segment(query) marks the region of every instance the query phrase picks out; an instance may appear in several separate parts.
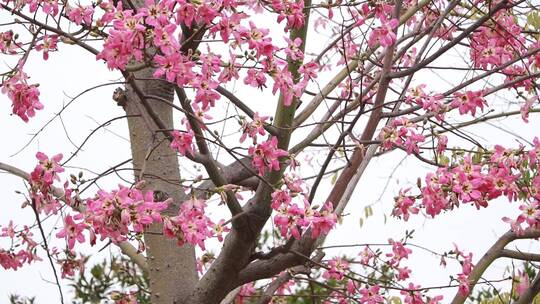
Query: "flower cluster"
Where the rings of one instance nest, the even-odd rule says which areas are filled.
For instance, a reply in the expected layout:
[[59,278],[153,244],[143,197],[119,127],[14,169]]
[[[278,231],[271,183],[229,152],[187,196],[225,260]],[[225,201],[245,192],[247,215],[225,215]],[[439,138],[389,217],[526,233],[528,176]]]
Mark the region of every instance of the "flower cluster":
[[11,30],[3,32],[0,32],[0,53],[7,54],[15,54],[15,50],[19,47],[15,41],[14,32]]
[[340,257],[337,257],[332,259],[326,263],[327,269],[323,274],[323,278],[328,279],[334,279],[339,281],[343,279],[346,273],[349,269],[349,265],[348,261]]
[[58,37],[57,35],[44,35],[41,39],[40,43],[37,44],[35,49],[38,51],[43,51],[43,58],[44,60],[48,60],[49,56],[49,52],[53,51],[57,51]]
[[304,199],[304,206],[302,207],[295,203],[286,202],[286,199],[281,206],[277,208],[277,213],[274,217],[274,223],[283,237],[289,237],[300,238],[301,234],[304,229],[311,228],[311,237],[315,238],[321,235],[327,234],[334,226],[337,221],[337,217],[333,210],[333,205],[329,202],[324,205],[321,211],[315,209]]
[[35,116],[35,111],[43,109],[43,105],[40,103],[39,98],[40,93],[36,84],[28,84],[27,80],[29,77],[20,69],[15,74],[9,77],[0,84],[1,90],[2,93],[7,95],[12,103],[12,113],[20,117],[23,121],[28,122],[29,118]]
[[261,116],[256,112],[253,117],[253,120],[250,122],[244,120],[242,123],[242,127],[243,131],[240,140],[241,143],[244,142],[247,137],[253,138],[254,145],[257,141],[257,135],[265,136],[266,134],[264,127],[266,120],[270,117],[266,116]]
[[483,110],[484,105],[488,105],[483,97],[483,91],[466,91],[465,93],[457,92],[454,94],[454,98],[450,105],[455,108],[458,108],[461,115],[465,114],[469,112],[474,116],[476,113],[476,108]]
[[468,278],[474,266],[472,263],[472,253],[466,254],[458,249],[457,245],[454,244],[455,248],[454,252],[453,252],[460,263],[462,267],[462,271],[458,274],[457,279],[459,283],[459,291],[462,295],[467,296],[470,291],[470,284]]
[[30,176],[30,183],[31,187],[30,192],[33,208],[39,211],[43,211],[46,215],[51,213],[56,214],[61,207],[60,202],[56,199],[51,192],[54,181],[60,181],[59,174],[65,171],[64,169],[59,163],[63,156],[60,154],[55,155],[49,159],[48,156],[41,152],[37,152],[36,157],[39,161],[39,163],[31,173]]
[[16,270],[21,267],[26,263],[30,264],[31,262],[42,260],[37,256],[36,251],[39,244],[32,239],[33,234],[28,226],[24,226],[22,230],[17,231],[11,220],[8,225],[4,227],[1,227],[0,234],[0,239],[7,238],[10,240],[11,246],[8,250],[0,247],[0,266],[7,270],[8,269]]
[[[444,296],[428,296],[425,292],[421,290],[421,286],[410,282],[401,286],[408,286],[400,290],[399,296],[391,294],[391,290],[387,286],[371,283],[362,283],[364,277],[371,277],[378,273],[382,274],[387,278],[391,278],[398,282],[403,281],[408,279],[411,272],[407,267],[401,266],[402,261],[408,258],[413,251],[405,247],[404,241],[396,241],[389,239],[388,241],[392,248],[391,251],[385,254],[380,250],[372,250],[369,246],[365,246],[363,250],[359,253],[360,261],[355,261],[342,257],[335,257],[324,264],[326,269],[323,273],[322,277],[327,280],[331,279],[335,280],[335,284],[340,288],[340,292],[333,292],[331,298],[339,303],[347,304],[352,301],[356,303],[377,304],[387,303],[388,299],[400,300],[404,303],[409,304],[439,304],[442,300]],[[359,262],[368,273],[365,275],[359,275],[354,272],[350,271],[350,264]],[[470,259],[471,255],[458,258],[465,261],[463,271],[464,273],[471,268]]]
[[186,132],[182,132],[175,130],[171,132],[173,139],[170,144],[170,148],[184,156],[188,154],[192,156],[194,155],[193,143],[193,139],[194,135],[192,131]]
[[[447,167],[441,167],[434,173],[428,173],[425,179],[426,185],[420,188],[420,195],[406,195],[410,189],[402,190],[397,198],[393,214],[408,219],[410,214],[417,214],[420,208],[424,208],[427,214],[433,217],[446,210],[450,210],[462,203],[472,204],[478,208],[487,207],[489,202],[500,197],[506,197],[509,202],[519,200],[523,202],[518,206],[521,213],[515,220],[504,216],[503,220],[511,225],[512,230],[518,234],[522,233],[524,229],[540,227],[540,191],[540,176],[537,171],[540,166],[540,140],[536,137],[533,141],[533,148],[527,151],[523,146],[518,149],[508,149],[498,145],[490,152],[478,152],[474,156],[465,155],[460,162]],[[420,204],[415,203],[420,200]]]
[[475,67],[480,67],[484,69],[489,69],[490,67],[499,66],[507,62],[520,53],[523,49],[525,40],[521,32],[521,27],[517,25],[512,15],[505,11],[501,11],[495,15],[492,21],[482,26],[470,36],[470,55]]
[[[91,232],[101,236],[101,240],[109,238],[114,242],[119,242],[125,240],[131,231],[140,235],[146,227],[153,223],[158,223],[163,221],[161,213],[167,208],[170,200],[166,200],[162,202],[155,202],[153,191],[142,191],[136,187],[132,188],[128,188],[120,185],[118,190],[114,190],[110,192],[100,190],[95,198],[87,200],[87,209],[84,213],[84,222],[88,223],[91,228]],[[82,225],[77,227],[81,229]]]
[[221,233],[224,231],[220,224],[214,224],[209,217],[205,215],[206,201],[192,197],[191,199],[182,203],[178,215],[173,217],[167,217],[164,222],[164,226],[163,230],[165,235],[178,241],[178,245],[181,246],[186,243],[188,243],[194,246],[198,245],[201,249],[205,250],[205,246],[204,241],[208,238],[215,236],[216,232]]
[[[109,31],[108,36],[104,43],[103,50],[95,58],[105,60],[109,69],[124,69],[131,59],[138,61],[143,60],[144,50],[146,48],[145,35],[146,28],[143,23],[144,17],[141,13],[136,14],[131,10],[119,10],[118,17],[114,19],[113,26]],[[119,9],[121,9],[121,3],[119,3]]]
[[276,171],[280,170],[280,163],[279,158],[288,155],[287,151],[282,150],[277,147],[278,143],[277,137],[273,136],[268,140],[255,146],[250,147],[248,150],[249,155],[252,157],[252,162],[253,166],[257,169],[260,175],[264,175],[266,171]]
[[89,257],[81,256],[77,257],[76,253],[72,251],[68,250],[63,251],[63,256],[60,256],[61,252],[56,251],[56,248],[53,248],[51,256],[54,256],[56,263],[60,266],[61,274],[62,278],[71,278],[75,277],[76,273],[84,272],[86,263]]
[[399,22],[397,19],[391,19],[389,20],[385,18],[381,18],[380,20],[382,24],[379,27],[372,30],[368,40],[368,45],[373,47],[379,44],[383,47],[388,47],[394,44],[397,38],[395,32],[394,34],[394,29],[398,26]]
[[275,0],[271,1],[271,5],[275,12],[279,14],[277,18],[278,23],[280,23],[284,20],[286,20],[286,26],[285,30],[301,28],[304,24],[304,17],[303,13],[304,5],[304,0],[286,0],[288,1]]
[[437,113],[435,117],[437,120],[442,121],[444,117],[444,114],[447,110],[447,106],[443,102],[443,96],[440,94],[429,94],[424,91],[426,84],[422,84],[410,89],[409,89],[405,102],[409,104],[420,106],[422,109],[428,112]]
[[77,25],[85,24],[85,25],[89,26],[91,25],[93,20],[94,8],[90,5],[83,6],[83,5],[78,4],[77,6],[73,7],[69,6],[67,10],[67,15],[69,19],[70,20]]
[[425,137],[421,133],[417,133],[416,129],[418,128],[416,124],[410,122],[405,118],[400,118],[392,121],[392,125],[383,128],[380,133],[379,137],[382,142],[382,149],[390,149],[394,147],[394,146],[403,147],[408,154],[415,153],[419,153],[419,144],[425,141]]

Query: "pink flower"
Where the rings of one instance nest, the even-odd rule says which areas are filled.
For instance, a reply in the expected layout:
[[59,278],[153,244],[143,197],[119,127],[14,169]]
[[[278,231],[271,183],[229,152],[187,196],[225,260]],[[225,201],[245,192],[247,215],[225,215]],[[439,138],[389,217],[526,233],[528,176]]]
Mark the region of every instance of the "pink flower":
[[84,272],[86,262],[88,258],[83,256],[77,259],[75,254],[69,251],[66,251],[66,258],[57,259],[57,263],[60,265],[61,273],[62,278],[71,278],[75,276],[75,270],[79,273]]
[[334,279],[340,281],[344,278],[345,274],[345,272],[349,269],[349,265],[348,261],[345,260],[340,257],[338,257],[331,259],[327,264],[328,268],[323,274],[323,278],[327,279]]
[[55,51],[57,50],[57,46],[58,36],[56,35],[48,36],[50,35],[44,35],[41,42],[40,43],[36,45],[36,50],[39,51],[43,51],[43,59],[46,60],[49,58],[49,52],[51,51]]
[[537,96],[533,96],[535,97],[528,98],[525,102],[520,108],[521,116],[524,122],[529,122],[528,118],[529,116],[529,112],[532,107],[534,103],[538,101],[538,97]]
[[196,89],[195,102],[202,104],[202,110],[205,111],[215,106],[215,101],[219,99],[222,96],[215,91],[219,84],[214,80],[210,78],[206,78],[202,75],[196,77],[192,82],[193,87]]
[[193,138],[194,134],[191,132],[182,132],[175,130],[171,132],[171,134],[173,136],[173,140],[170,145],[173,150],[177,151],[183,156],[184,156],[189,153],[192,157],[194,155],[193,144]]
[[236,297],[236,302],[234,303],[241,304],[250,303],[245,301],[247,299],[251,298],[249,297],[255,294],[256,290],[254,286],[253,281],[242,286]]
[[372,30],[372,31],[368,40],[368,46],[373,47],[378,43],[383,47],[388,47],[394,44],[396,40],[396,35],[393,30],[399,25],[399,21],[396,19],[387,20],[386,18],[381,19],[382,25]]
[[91,25],[92,23],[92,19],[94,11],[94,9],[91,5],[85,6],[79,4],[75,7],[68,6],[68,12],[67,10],[68,19],[75,23],[75,24],[80,25],[83,23],[86,25]]
[[262,135],[263,137],[266,133],[264,127],[266,120],[270,117],[266,116],[259,116],[258,112],[255,112],[253,119],[253,121],[249,122],[244,121],[242,125],[243,131],[243,133],[240,139],[241,144],[248,136],[253,139],[253,142],[256,143],[257,135]]
[[0,53],[9,54],[14,54],[16,49],[18,48],[18,44],[15,40],[15,36],[12,30],[9,30],[4,32],[0,32]]
[[520,296],[528,289],[530,284],[529,279],[527,272],[519,270],[517,276],[514,276],[513,280],[515,291],[518,296]]
[[523,227],[521,225],[522,221],[518,220],[513,220],[507,217],[503,217],[502,220],[505,222],[510,224],[512,231],[516,233],[516,235],[523,235],[524,231]]
[[[32,203],[34,208],[47,214],[51,213],[56,214],[62,207],[59,201],[50,193],[51,187],[55,180],[60,180],[59,175],[57,175],[65,170],[57,163],[62,159],[62,154],[58,154],[49,159],[43,152],[39,152],[35,155],[39,161],[39,163],[31,173],[30,178],[31,189],[30,194]],[[66,195],[66,201],[69,201],[69,191]]]
[[278,142],[277,137],[273,136],[271,139],[264,142],[255,146],[250,147],[248,150],[249,155],[252,157],[252,163],[254,167],[258,169],[260,175],[264,175],[267,170],[274,171],[280,170],[280,166],[279,157],[286,156],[289,154],[285,151],[277,148]]
[[404,135],[405,140],[405,144],[404,142],[405,149],[408,154],[414,153],[418,154],[419,152],[419,143],[421,143],[425,141],[425,137],[421,134],[417,134],[416,132],[411,129],[408,129],[409,133],[405,136]]
[[153,39],[154,45],[162,51],[165,56],[174,55],[176,60],[172,60],[173,63],[177,61],[179,65],[184,64],[191,61],[188,58],[181,54],[180,49],[180,44],[175,36],[175,31],[177,27],[175,24],[167,23],[164,26],[158,25],[154,28],[154,34]]
[[35,168],[31,175],[33,179],[39,179],[51,186],[54,180],[60,180],[58,174],[64,172],[64,169],[59,163],[64,156],[61,154],[57,154],[49,159],[47,155],[41,152],[37,152],[35,157],[39,160],[39,164]]
[[377,285],[376,285],[366,288],[361,288],[359,292],[361,296],[359,300],[360,303],[365,304],[379,304],[384,303],[384,299],[379,293],[380,287]]
[[285,29],[286,31],[295,28],[299,28],[303,26],[305,21],[303,12],[304,6],[304,0],[285,1],[273,0],[271,3],[272,7],[279,15],[277,19],[278,23],[281,23],[281,21],[286,20],[287,22]]
[[[303,188],[304,181],[303,178],[294,174],[284,174],[283,179],[284,182],[286,187],[291,193],[292,194],[298,194],[300,193],[305,194],[306,192]],[[290,165],[293,166],[294,162]]]
[[7,227],[3,227],[1,230],[0,236],[2,237],[6,237],[13,238],[15,237],[15,230],[13,225],[13,221],[11,219]]
[[470,285],[468,279],[468,277],[464,274],[460,273],[462,274],[458,274],[458,278],[457,279],[459,283],[458,292],[463,296],[468,296],[468,295],[470,291]]
[[454,93],[454,98],[451,103],[451,106],[459,108],[459,113],[463,115],[469,112],[474,116],[476,113],[476,108],[483,110],[484,105],[487,105],[486,101],[484,100],[482,91],[466,91],[465,94],[458,92]]
[[403,281],[409,278],[411,271],[408,267],[396,267],[396,269],[398,272],[396,279],[399,281]]
[[359,253],[360,259],[360,263],[363,265],[369,265],[370,261],[375,258],[375,254],[374,253],[369,247],[370,246],[365,246],[363,250]]
[[220,74],[217,80],[221,83],[225,83],[232,80],[233,79],[239,79],[239,70],[240,66],[236,62],[236,57],[235,55],[231,53],[230,56],[230,60],[228,64],[222,69]]
[[325,235],[329,233],[329,232],[335,225],[337,221],[337,215],[333,211],[333,206],[331,202],[327,202],[323,207],[323,210],[320,212],[316,212],[311,222],[312,238],[316,238],[321,234]]
[[182,246],[186,242],[194,246],[198,245],[203,250],[205,250],[205,240],[217,233],[218,239],[221,238],[221,233],[227,230],[219,224],[217,227],[205,214],[206,202],[201,199],[191,198],[191,199],[182,203],[178,215],[173,217],[164,218],[164,224],[163,231],[166,236],[177,240],[179,246]]
[[437,138],[437,142],[438,142],[436,149],[436,152],[439,154],[443,153],[446,149],[448,141],[448,140],[447,136],[443,135],[439,135]]
[[231,231],[230,230],[228,227],[224,226],[225,221],[224,220],[220,220],[219,223],[215,224],[213,228],[213,234],[217,237],[218,241],[222,242],[224,240],[223,235],[223,233]]
[[166,1],[157,3],[151,0],[145,0],[145,7],[139,8],[139,12],[145,16],[145,23],[151,26],[158,27],[167,23],[171,17],[171,13],[167,6]]
[[23,121],[28,122],[30,117],[35,116],[35,110],[39,110],[43,109],[43,105],[40,103],[39,98],[40,93],[36,84],[29,85],[27,82],[28,76],[20,70],[15,74],[0,84],[1,90],[2,93],[7,94],[8,98],[12,101],[12,113],[18,115]]
[[483,184],[483,179],[479,178],[470,179],[466,174],[459,172],[461,173],[457,173],[457,177],[456,182],[452,189],[456,193],[457,193],[459,197],[463,202],[478,201],[482,197],[482,193],[478,190]]
[[437,295],[439,296],[436,296],[432,298],[428,297],[426,304],[439,304],[441,300],[442,302],[443,296],[441,295]]
[[400,190],[399,196],[395,198],[395,203],[394,208],[391,215],[398,217],[404,216],[402,217],[406,222],[409,218],[410,213],[414,214],[418,214],[419,208],[415,207],[415,201],[413,197],[404,195],[411,189],[409,188],[404,190]]
[[76,241],[80,243],[84,243],[85,239],[83,232],[87,229],[87,225],[83,222],[76,223],[74,220],[81,220],[83,216],[79,214],[74,217],[67,215],[64,219],[64,227],[61,231],[56,234],[56,237],[61,238],[65,238],[68,244],[68,248],[71,250],[74,246]]
[[468,278],[473,268],[472,259],[472,253],[469,253],[467,256],[464,252],[460,251],[456,244],[454,244],[455,249],[454,250],[455,255],[456,253],[456,258],[460,259],[460,262],[462,266],[462,272],[458,274],[458,278],[457,279],[459,283],[459,287],[458,289],[460,294],[464,296],[468,295],[470,291],[470,286]]
[[53,16],[57,15],[59,11],[58,1],[56,0],[46,0],[42,1],[38,0],[30,0],[29,2],[28,0],[30,11],[31,13],[35,13],[37,11],[38,7],[42,7],[42,11],[46,14]]
[[537,201],[532,201],[534,202],[529,202],[525,204],[522,204],[519,208],[522,212],[518,217],[518,222],[526,222],[529,226],[533,227],[537,225],[539,220],[540,220],[540,203]]
[[300,61],[304,59],[304,55],[300,47],[302,44],[302,40],[301,38],[297,38],[292,41],[289,38],[285,37],[285,40],[288,44],[289,45],[285,48],[285,52],[288,57],[294,61]]
[[272,76],[274,80],[274,85],[272,91],[273,95],[279,90],[282,97],[283,103],[286,106],[290,106],[292,103],[294,97],[298,98],[301,97],[303,90],[307,84],[307,82],[301,82],[295,83],[291,74],[286,65],[281,69],[277,69]]
[[272,43],[272,38],[266,37],[270,31],[267,29],[261,29],[256,26],[252,21],[249,21],[250,29],[240,26],[237,31],[232,32],[238,44],[243,42],[248,44],[249,49],[255,50],[256,54],[255,56],[258,60],[261,56],[272,57],[273,53],[276,48]]
[[274,217],[274,223],[280,232],[282,236],[287,237],[293,236],[294,238],[299,239],[301,235],[301,230],[299,229],[308,226],[304,220],[305,210],[300,208],[297,204],[291,204],[287,206],[283,205],[277,210],[278,212]]
[[250,85],[250,86],[262,89],[262,88],[266,87],[265,82],[266,84],[266,78],[265,74],[261,71],[254,69],[248,69],[247,74],[247,75],[244,79],[244,83]]
[[[181,53],[177,52],[173,52],[165,56],[157,55],[153,58],[158,67],[155,72],[153,76],[157,78],[161,77],[165,75],[165,79],[170,82],[176,82],[177,75],[183,67],[182,67],[184,59]],[[180,81],[180,85],[184,84],[184,81]],[[191,75],[195,75],[191,73]]]
[[281,206],[285,205],[286,206],[291,202],[291,198],[290,194],[286,191],[280,190],[278,190],[272,193],[271,207],[275,210],[278,210]]
[[390,264],[395,266],[399,265],[400,261],[403,259],[407,259],[410,253],[412,253],[412,250],[407,248],[400,242],[394,241],[393,239],[389,239],[388,241],[391,246],[392,244],[392,253],[385,254],[389,257],[391,257]]
[[314,61],[310,61],[310,62],[303,64],[299,69],[299,73],[303,75],[303,81],[305,82],[311,79],[317,78],[317,74],[320,68],[318,64]]
[[421,285],[414,285],[413,283],[409,283],[408,287],[409,291],[403,290],[399,293],[405,296],[404,299],[404,303],[407,304],[423,304],[425,303],[422,298],[422,295],[420,291],[414,291],[420,289]]

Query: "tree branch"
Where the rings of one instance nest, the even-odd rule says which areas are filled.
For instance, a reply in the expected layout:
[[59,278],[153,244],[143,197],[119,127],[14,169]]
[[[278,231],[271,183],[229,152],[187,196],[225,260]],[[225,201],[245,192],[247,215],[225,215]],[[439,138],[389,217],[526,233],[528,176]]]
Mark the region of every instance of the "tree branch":
[[[138,265],[144,272],[148,271],[148,266],[146,262],[146,258],[142,255],[138,253],[137,249],[130,243],[126,241],[124,241],[116,244],[120,249],[122,253],[129,257],[132,261]],[[30,175],[26,172],[20,169],[10,165],[0,162],[0,170],[4,171],[28,181],[30,180]],[[55,187],[51,187],[51,194],[60,200],[66,203],[65,193],[62,189]],[[68,204],[68,206],[81,213],[84,213],[86,208],[82,205],[74,206]]]
[[527,252],[516,251],[507,249],[502,249],[500,252],[499,257],[515,259],[523,260],[528,261],[533,261],[540,262],[540,254],[531,253]]
[[[520,239],[527,239],[536,238],[540,237],[540,230],[529,229],[522,234],[518,235],[512,231],[509,231],[499,238],[492,246],[484,255],[475,265],[473,269],[468,278],[470,289],[472,291],[480,278],[487,269],[497,258],[501,257],[501,253],[506,245],[515,240]],[[451,303],[454,304],[463,304],[467,298],[469,294],[464,295],[459,292],[457,292],[454,298]],[[530,303],[528,302],[521,302],[524,303]]]

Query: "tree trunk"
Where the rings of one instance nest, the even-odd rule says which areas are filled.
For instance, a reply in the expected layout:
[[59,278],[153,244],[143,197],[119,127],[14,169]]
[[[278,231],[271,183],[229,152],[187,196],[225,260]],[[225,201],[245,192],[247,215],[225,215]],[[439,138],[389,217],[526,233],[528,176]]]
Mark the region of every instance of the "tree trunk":
[[[179,206],[186,198],[180,185],[180,173],[177,155],[169,146],[169,142],[161,132],[156,132],[157,127],[142,105],[139,98],[131,86],[127,86],[125,109],[128,115],[143,115],[139,117],[130,117],[128,121],[135,178],[147,181],[143,189],[157,191],[174,200],[165,214],[174,215],[178,212]],[[150,289],[152,294],[151,298],[153,304],[162,304],[180,303],[174,299],[185,299],[194,287],[198,279],[196,265],[195,250],[191,245],[178,246],[175,240],[171,240],[162,235],[162,225],[154,224],[148,230],[144,237],[146,245],[147,260],[149,268]],[[172,102],[174,98],[172,86],[160,80],[142,80],[135,82],[138,89],[146,96],[150,95],[164,98]],[[173,129],[173,115],[171,107],[157,100],[147,99],[149,106],[167,128]],[[152,78],[153,69],[148,68],[134,73],[135,78],[147,79]]]

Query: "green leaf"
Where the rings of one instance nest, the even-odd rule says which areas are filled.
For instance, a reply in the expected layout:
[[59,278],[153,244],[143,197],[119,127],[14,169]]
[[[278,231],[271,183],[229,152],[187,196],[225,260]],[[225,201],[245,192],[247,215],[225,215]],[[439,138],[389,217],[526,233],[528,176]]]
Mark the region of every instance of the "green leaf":
[[540,29],[540,13],[536,11],[531,11],[527,16],[527,25],[535,29]]
[[331,180],[331,184],[334,185],[335,185],[335,184],[337,180],[337,177],[338,175],[336,171],[332,176]]
[[438,161],[441,165],[445,166],[449,164],[450,163],[450,159],[446,156],[441,154]]
[[367,206],[364,208],[366,220],[369,216],[371,216],[373,215],[373,211],[371,207],[372,206]]

